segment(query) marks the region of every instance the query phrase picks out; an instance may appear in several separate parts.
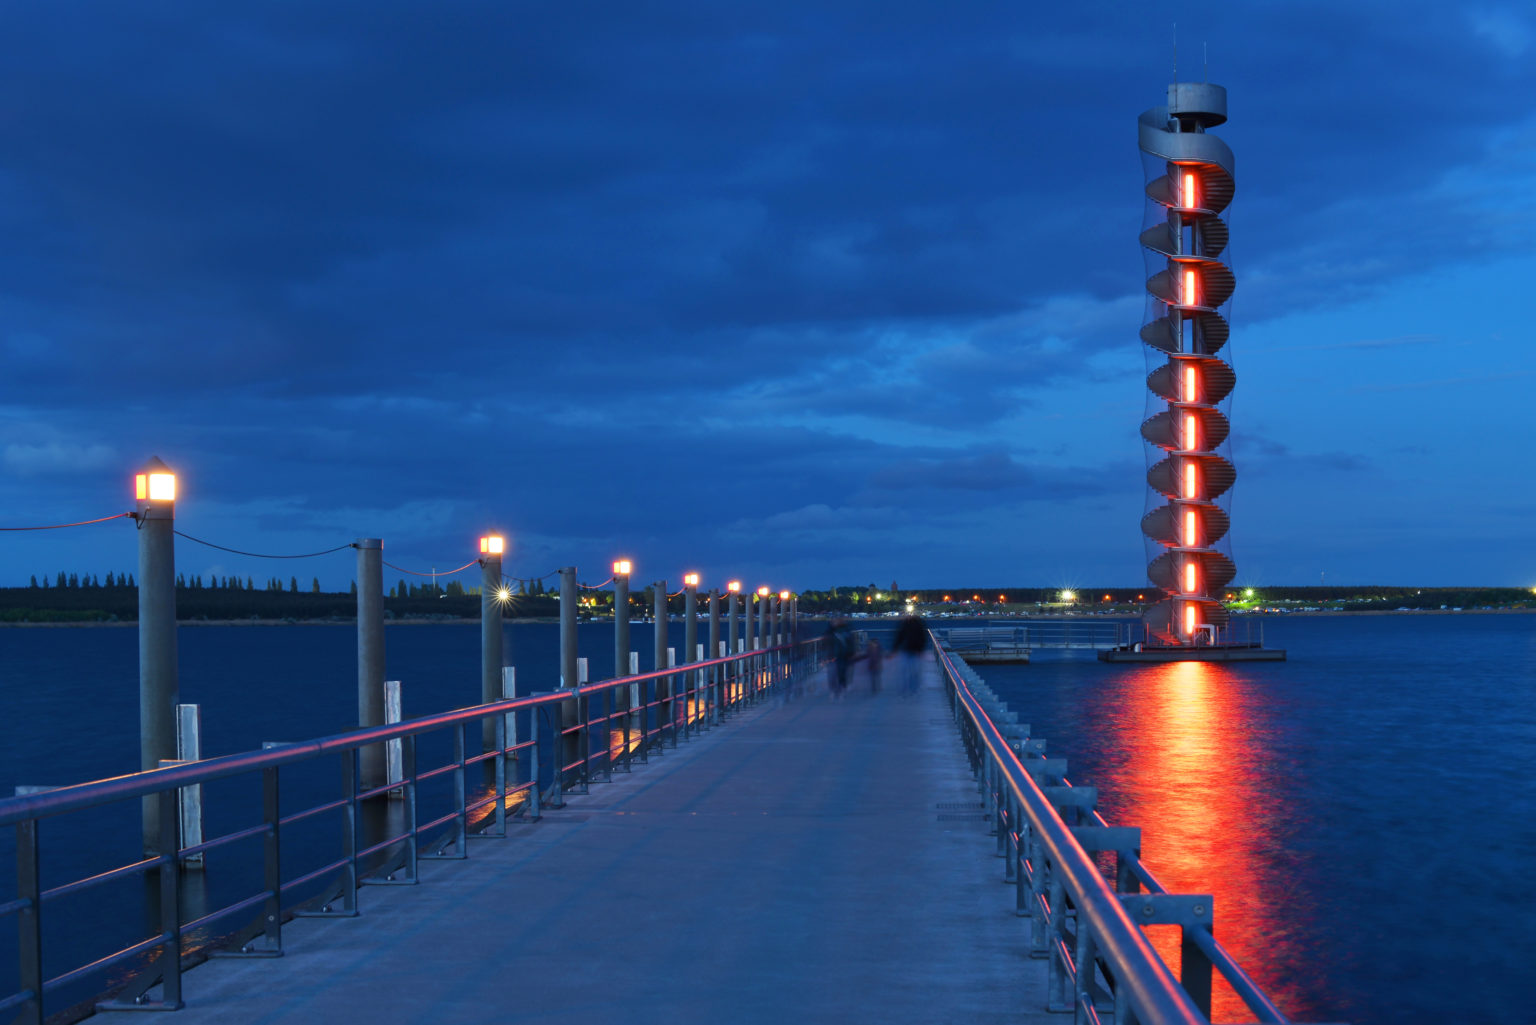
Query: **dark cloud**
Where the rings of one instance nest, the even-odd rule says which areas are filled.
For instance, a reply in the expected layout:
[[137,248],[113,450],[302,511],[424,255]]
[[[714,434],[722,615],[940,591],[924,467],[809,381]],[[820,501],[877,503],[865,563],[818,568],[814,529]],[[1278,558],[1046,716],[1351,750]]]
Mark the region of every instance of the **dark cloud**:
[[[1306,3],[1250,8],[1194,3],[1143,15],[1103,2],[1045,11],[995,3],[961,5],[667,3],[631,9],[459,3],[42,5],[0,14],[0,224],[13,242],[0,257],[0,457],[13,475],[51,478],[65,502],[141,452],[179,458],[203,494],[241,505],[254,533],[387,531],[427,548],[464,532],[463,520],[514,521],[541,548],[710,543],[724,560],[745,531],[771,524],[786,545],[837,537],[847,559],[923,535],[937,559],[981,559],[974,541],[939,541],[947,494],[966,494],[977,530],[1000,529],[1042,495],[1087,507],[1120,494],[1141,507],[1132,410],[1124,450],[1085,449],[1087,390],[1140,402],[1140,188],[1133,118],[1162,97],[1170,21],[1182,24],[1180,76],[1195,75],[1199,42],[1210,40],[1211,76],[1229,87],[1240,190],[1232,214],[1239,328],[1384,294],[1409,276],[1524,252],[1531,236],[1532,20],[1521,7]],[[1369,458],[1260,449],[1256,465],[1365,471]],[[1403,376],[1406,381],[1506,380],[1504,367]],[[1442,325],[1357,337],[1444,336]],[[1297,339],[1298,355],[1341,344]]]

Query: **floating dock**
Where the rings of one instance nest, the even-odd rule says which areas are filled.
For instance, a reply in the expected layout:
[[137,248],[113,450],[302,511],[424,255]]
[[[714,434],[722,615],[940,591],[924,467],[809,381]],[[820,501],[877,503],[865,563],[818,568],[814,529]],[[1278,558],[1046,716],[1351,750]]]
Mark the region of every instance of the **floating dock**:
[[1098,651],[1098,659],[1108,662],[1159,663],[1180,661],[1227,662],[1286,661],[1285,649],[1266,648],[1259,644],[1237,644],[1231,645],[1197,646],[1155,646],[1133,645]]

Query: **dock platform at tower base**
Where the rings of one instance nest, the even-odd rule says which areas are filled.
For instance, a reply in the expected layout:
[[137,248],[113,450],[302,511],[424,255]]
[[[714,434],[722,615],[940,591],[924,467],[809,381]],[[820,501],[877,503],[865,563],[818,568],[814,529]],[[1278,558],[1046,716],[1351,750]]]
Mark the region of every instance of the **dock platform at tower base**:
[[1103,650],[1098,653],[1098,659],[1108,662],[1158,663],[1180,661],[1198,661],[1213,662],[1286,661],[1286,649],[1265,648],[1261,645],[1239,644],[1206,646],[1152,646],[1134,645]]
[[968,664],[1027,664],[1030,660],[1030,652],[1028,648],[1017,648],[968,651],[956,651]]

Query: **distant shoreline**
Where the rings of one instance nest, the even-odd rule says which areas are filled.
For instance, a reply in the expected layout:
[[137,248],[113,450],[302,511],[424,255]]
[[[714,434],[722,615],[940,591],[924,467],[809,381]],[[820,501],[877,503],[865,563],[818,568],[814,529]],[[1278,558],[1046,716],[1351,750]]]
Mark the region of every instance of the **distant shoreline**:
[[[1348,617],[1462,615],[1536,615],[1536,607],[1483,609],[1333,610],[1269,612],[1233,612],[1233,618]],[[259,619],[244,618],[221,620],[178,620],[178,626],[193,627],[355,626],[356,619]],[[1095,614],[1042,612],[1040,613],[995,615],[991,614],[957,615],[942,618],[1002,620],[1031,619],[1136,619],[1135,613]],[[115,621],[49,622],[0,622],[0,629],[26,628],[135,628],[137,620]],[[476,625],[482,621],[477,618],[402,618],[385,620],[385,626]],[[558,617],[518,617],[505,619],[504,624],[558,624]],[[820,622],[830,618],[829,614],[802,614],[801,620]],[[880,622],[892,618],[881,616],[853,622]],[[930,615],[921,617],[932,623],[939,621],[941,616]],[[612,619],[595,620],[596,623],[611,623]],[[844,618],[851,618],[845,613],[839,613]]]

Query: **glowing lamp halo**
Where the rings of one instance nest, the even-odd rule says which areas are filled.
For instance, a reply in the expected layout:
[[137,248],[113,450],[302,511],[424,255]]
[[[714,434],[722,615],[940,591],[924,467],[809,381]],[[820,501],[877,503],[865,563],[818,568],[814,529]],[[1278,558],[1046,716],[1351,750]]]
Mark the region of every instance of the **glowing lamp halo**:
[[138,473],[135,477],[135,499],[141,501],[172,502],[176,501],[177,485],[176,474],[167,472]]
[[728,592],[732,594],[736,594],[740,592],[742,588],[742,583],[738,580],[732,580],[727,583],[726,587]]
[[482,555],[493,556],[502,556],[505,551],[505,538],[500,535],[487,535],[479,538],[479,550]]
[[700,575],[697,573],[686,573],[683,578],[684,585],[688,587],[697,587],[700,581]]
[[625,559],[613,561],[612,568],[612,572],[617,576],[627,576],[631,574],[633,566],[631,560]]

